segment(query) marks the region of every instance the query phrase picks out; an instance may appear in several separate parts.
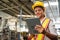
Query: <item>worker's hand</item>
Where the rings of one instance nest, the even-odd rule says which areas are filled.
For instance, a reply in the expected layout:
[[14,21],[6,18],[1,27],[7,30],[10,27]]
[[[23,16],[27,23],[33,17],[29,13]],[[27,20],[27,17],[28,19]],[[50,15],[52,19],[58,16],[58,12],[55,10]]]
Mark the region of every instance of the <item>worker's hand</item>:
[[44,29],[41,25],[36,25],[35,27],[35,31],[36,29],[39,33],[43,33]]

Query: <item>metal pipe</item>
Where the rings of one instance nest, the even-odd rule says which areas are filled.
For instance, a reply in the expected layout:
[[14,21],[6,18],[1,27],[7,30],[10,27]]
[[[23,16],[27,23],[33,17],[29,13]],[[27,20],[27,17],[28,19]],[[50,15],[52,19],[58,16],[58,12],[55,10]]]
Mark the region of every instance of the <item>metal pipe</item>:
[[[21,28],[22,18],[22,16],[20,16],[19,19],[20,28]],[[22,15],[22,8],[20,8],[20,15]],[[21,35],[21,34],[20,33],[20,35]]]

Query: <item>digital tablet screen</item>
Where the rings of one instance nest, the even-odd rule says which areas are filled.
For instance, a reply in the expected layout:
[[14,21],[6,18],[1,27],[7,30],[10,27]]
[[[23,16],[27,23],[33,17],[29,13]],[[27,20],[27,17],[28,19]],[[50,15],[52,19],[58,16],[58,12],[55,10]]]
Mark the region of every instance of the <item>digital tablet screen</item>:
[[35,26],[37,25],[41,25],[39,18],[32,18],[24,20],[26,21],[28,27],[29,33],[34,34],[38,34],[39,32],[35,30]]

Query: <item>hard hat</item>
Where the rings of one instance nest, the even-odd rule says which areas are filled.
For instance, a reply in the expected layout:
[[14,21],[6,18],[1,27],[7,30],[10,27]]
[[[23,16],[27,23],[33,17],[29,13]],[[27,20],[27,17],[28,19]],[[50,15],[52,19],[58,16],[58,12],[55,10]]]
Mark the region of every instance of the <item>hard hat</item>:
[[32,6],[33,11],[36,6],[40,6],[44,7],[44,3],[39,1],[36,1]]

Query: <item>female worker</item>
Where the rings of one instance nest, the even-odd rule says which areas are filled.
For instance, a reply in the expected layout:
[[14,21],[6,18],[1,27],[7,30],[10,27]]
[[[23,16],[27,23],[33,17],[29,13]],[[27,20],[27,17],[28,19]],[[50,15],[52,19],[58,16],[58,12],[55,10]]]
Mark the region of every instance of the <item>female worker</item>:
[[45,12],[44,14],[45,8],[44,7],[44,3],[39,1],[37,1],[32,5],[32,9],[33,9],[36,16],[39,17],[39,18],[41,22],[42,26],[41,25],[37,25],[35,26],[35,30],[36,30],[41,34],[37,34],[35,38],[33,36],[32,40],[57,40],[57,34],[55,29],[53,25],[52,26],[53,23],[51,19],[50,21],[50,19],[45,17]]

